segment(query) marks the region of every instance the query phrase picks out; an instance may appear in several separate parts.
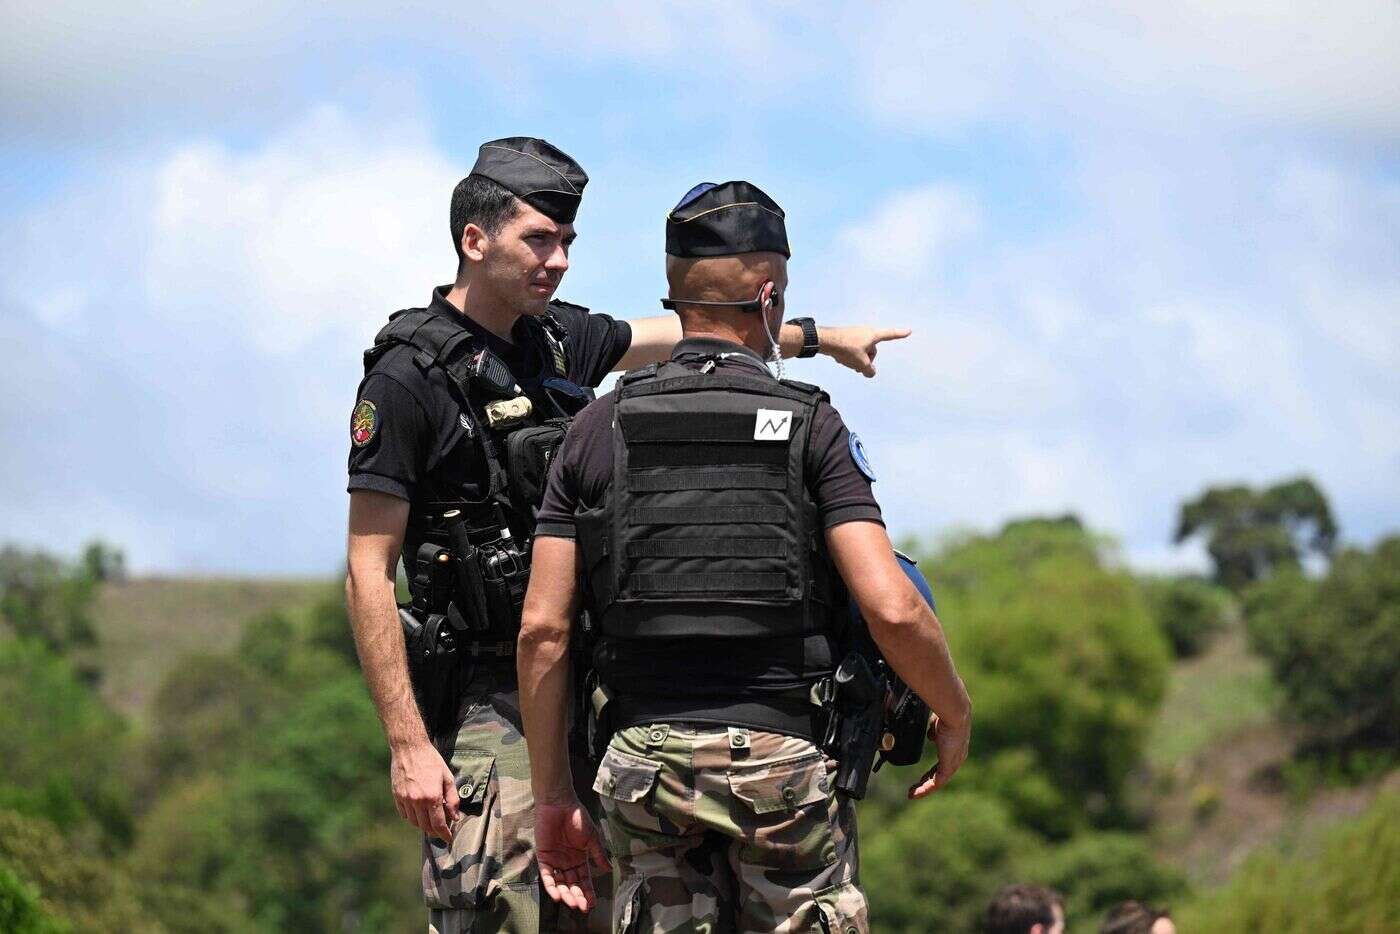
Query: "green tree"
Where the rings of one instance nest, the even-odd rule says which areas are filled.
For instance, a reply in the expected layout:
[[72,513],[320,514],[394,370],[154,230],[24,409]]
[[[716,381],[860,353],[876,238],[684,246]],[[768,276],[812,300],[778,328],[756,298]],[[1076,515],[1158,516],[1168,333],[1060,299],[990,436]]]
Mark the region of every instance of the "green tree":
[[1247,629],[1251,645],[1269,664],[1286,697],[1288,711],[1312,727],[1319,736],[1342,741],[1393,743],[1400,739],[1400,535],[1382,540],[1372,552],[1349,548],[1337,556],[1323,580],[1312,581],[1299,574],[1280,574],[1250,592],[1246,602]]
[[96,644],[96,632],[90,616],[97,583],[84,566],[70,566],[54,556],[41,552],[27,552],[10,546],[0,549],[0,617],[15,635],[41,640],[52,651],[66,652]]
[[[38,898],[28,903],[39,911],[35,932],[77,931],[128,932],[132,934],[158,934],[163,928],[143,907],[137,884],[108,856],[86,847],[48,821],[0,810],[0,880],[8,873],[20,883],[18,889]],[[0,881],[0,903],[16,889]],[[29,911],[21,902],[18,912]],[[0,930],[14,930],[0,923]]]
[[924,934],[929,931],[973,932],[995,891],[1018,879],[1013,865],[1018,856],[1039,845],[1035,836],[1019,828],[1001,801],[976,791],[963,789],[941,792],[926,800],[907,804],[878,821],[865,822],[864,811],[861,818],[861,869],[864,886],[872,905],[872,930],[881,934]]
[[1298,568],[1304,548],[1322,556],[1331,556],[1339,533],[1326,496],[1309,478],[1297,478],[1262,489],[1241,485],[1210,488],[1182,506],[1174,539],[1177,545],[1197,534],[1206,534],[1208,551],[1215,565],[1215,580],[1236,591],[1280,568]]
[[121,847],[131,834],[130,781],[125,773],[129,746],[125,723],[81,680],[70,661],[58,656],[33,639],[0,641],[0,763],[0,806],[52,820],[76,845],[99,846],[107,851]]
[[1146,730],[1163,694],[1171,654],[1133,577],[1101,558],[1108,546],[1071,519],[1014,522],[996,536],[972,536],[953,541],[921,565],[933,585],[954,655],[975,704],[972,756],[976,775],[992,777],[1019,820],[1050,836],[1064,837],[1082,824],[1113,826],[1129,819],[1124,780],[1139,765]]

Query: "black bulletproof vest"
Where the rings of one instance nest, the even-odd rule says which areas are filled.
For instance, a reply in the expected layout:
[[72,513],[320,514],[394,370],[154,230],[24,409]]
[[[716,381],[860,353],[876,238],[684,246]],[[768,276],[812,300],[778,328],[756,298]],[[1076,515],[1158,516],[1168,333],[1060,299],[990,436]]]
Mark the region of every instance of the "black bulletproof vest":
[[830,672],[834,621],[830,571],[816,509],[805,486],[805,454],[817,404],[827,397],[814,386],[725,369],[708,372],[672,362],[628,373],[617,384],[613,430],[613,478],[603,506],[577,516],[579,545],[588,577],[591,608],[603,637],[594,657],[602,680],[619,692],[664,697],[710,693],[744,696],[793,690]]
[[[487,494],[477,506],[484,511],[498,505],[512,520],[519,520],[519,532],[526,536],[534,529],[531,508],[539,503],[521,503],[514,493],[505,450],[509,440],[492,434],[482,413],[488,399],[478,398],[467,370],[474,347],[474,334],[450,316],[420,308],[397,311],[379,332],[372,347],[364,352],[364,368],[367,376],[379,358],[393,346],[406,345],[414,350],[413,363],[426,374],[432,367],[440,367],[446,375],[454,400],[471,426],[468,431],[481,452],[487,475]],[[561,381],[567,377],[568,361],[567,335],[562,325],[549,315],[523,319],[530,330],[532,346],[548,348],[543,361]],[[540,379],[526,380],[516,375],[524,392],[531,397],[537,413],[548,413]],[[565,414],[572,416],[592,395],[571,400],[576,407]],[[411,522],[428,521],[428,517],[413,516]],[[555,425],[557,437],[562,438],[562,425]],[[439,504],[445,508],[465,504]]]

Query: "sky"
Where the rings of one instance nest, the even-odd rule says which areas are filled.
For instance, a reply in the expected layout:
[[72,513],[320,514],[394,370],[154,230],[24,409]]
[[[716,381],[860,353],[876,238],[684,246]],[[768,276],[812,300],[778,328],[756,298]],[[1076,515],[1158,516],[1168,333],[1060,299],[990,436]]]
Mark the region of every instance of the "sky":
[[932,538],[1028,515],[1073,512],[1119,541],[1126,561],[1150,569],[1201,567],[1201,546],[1170,543],[1178,505],[1212,484],[1313,476],[1330,496],[1346,541],[1363,545],[1400,528],[1400,26],[1397,2],[986,3],[642,2],[571,3],[80,3],[0,4],[0,339],[9,356],[0,370],[0,539],[69,554],[95,536],[119,545],[140,573],[329,574],[343,563],[349,418],[365,348],[390,311],[422,303],[454,270],[447,202],[485,139],[540,135],[574,156],[591,175],[560,297],[625,319],[663,313],[663,215],[694,183],[746,177],[785,206],[793,251],[788,307],[825,323],[909,326],[914,336],[882,348],[870,382],[822,358],[788,363],[788,375],[822,384],[867,449],[891,533]]

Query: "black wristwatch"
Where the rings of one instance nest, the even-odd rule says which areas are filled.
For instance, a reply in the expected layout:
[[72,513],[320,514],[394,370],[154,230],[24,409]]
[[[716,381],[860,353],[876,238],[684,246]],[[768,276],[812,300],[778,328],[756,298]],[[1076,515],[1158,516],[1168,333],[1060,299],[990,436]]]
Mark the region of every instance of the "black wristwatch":
[[813,318],[809,317],[793,318],[785,323],[798,326],[802,329],[803,339],[802,347],[797,356],[799,358],[809,358],[817,355],[819,348],[819,341],[817,328]]

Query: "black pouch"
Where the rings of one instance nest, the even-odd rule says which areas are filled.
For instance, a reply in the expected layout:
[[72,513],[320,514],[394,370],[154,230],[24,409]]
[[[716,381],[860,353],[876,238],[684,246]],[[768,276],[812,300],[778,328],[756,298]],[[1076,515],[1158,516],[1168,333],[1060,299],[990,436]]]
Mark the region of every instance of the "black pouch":
[[562,443],[569,423],[568,418],[549,419],[541,425],[517,429],[507,436],[507,476],[512,502],[537,509],[542,501],[548,473],[555,454]]

